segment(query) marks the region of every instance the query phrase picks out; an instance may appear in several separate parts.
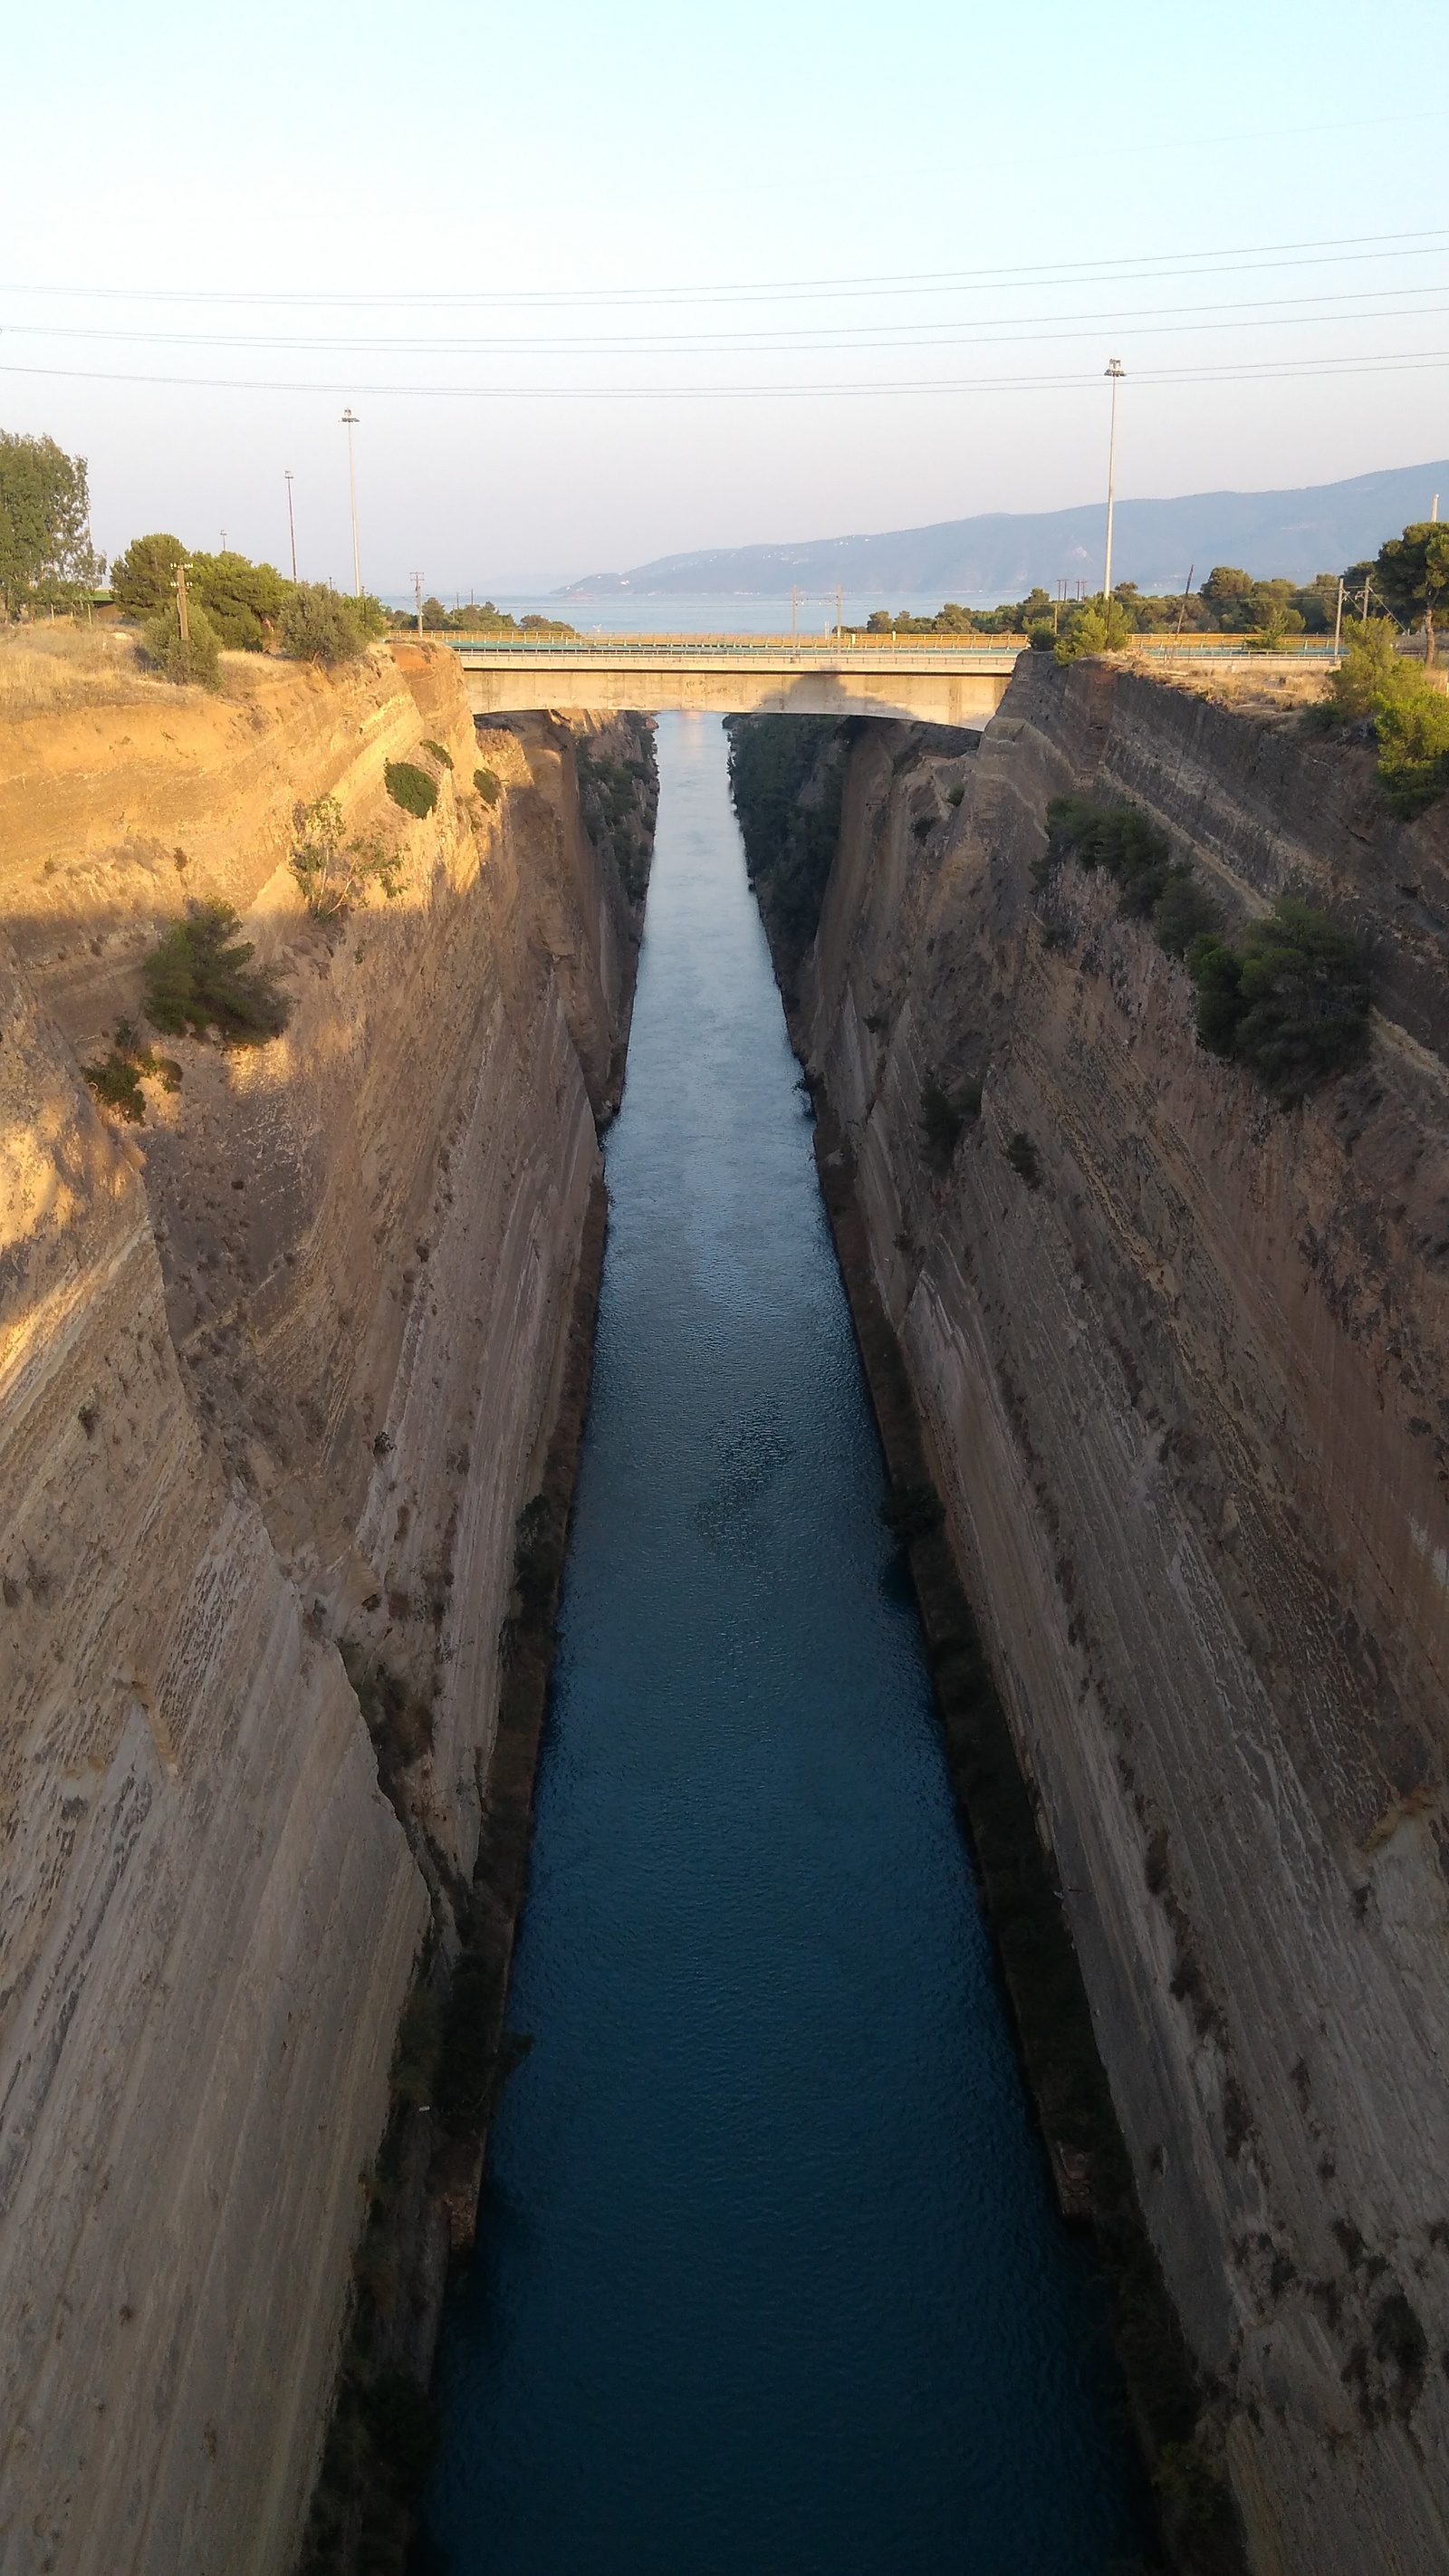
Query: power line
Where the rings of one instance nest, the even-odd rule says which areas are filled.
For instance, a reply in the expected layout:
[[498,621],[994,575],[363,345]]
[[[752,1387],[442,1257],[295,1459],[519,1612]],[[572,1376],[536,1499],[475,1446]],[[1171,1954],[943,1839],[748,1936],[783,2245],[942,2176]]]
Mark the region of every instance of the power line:
[[1256,266],[1314,265],[1389,257],[1429,256],[1449,242],[1449,227],[1435,227],[1396,233],[1333,237],[1070,263],[1034,263],[974,270],[880,273],[711,285],[461,291],[441,294],[307,291],[149,289],[132,287],[44,285],[29,281],[0,285],[0,294],[130,303],[324,309],[533,309],[652,304],[701,305],[720,301],[982,290],[1030,285],[1077,284],[1240,272]]
[[[3,325],[0,336],[126,346],[415,355],[640,355],[652,352],[761,354],[769,351],[972,346],[1085,334],[1109,326],[1144,328],[1155,335],[1192,330],[1300,327],[1317,319],[1346,322],[1390,318],[1382,308],[1395,303],[1404,309],[1391,318],[1425,318],[1443,313],[1442,304],[1406,306],[1404,300],[1423,291],[1416,287],[1306,296],[1241,299],[1216,305],[1112,308],[1076,314],[1006,317],[965,337],[952,325],[875,327],[870,333],[838,329],[786,330],[749,335],[728,333],[601,336],[565,340],[345,337],[283,334],[234,335],[29,323]],[[1361,308],[1347,313],[1328,310],[1350,304]],[[1065,334],[1044,326],[1072,325]]]
[[[9,365],[0,361],[0,375],[58,381],[292,395],[348,395],[420,399],[568,401],[673,401],[754,399],[876,398],[939,394],[1057,391],[1097,385],[1097,371],[1013,377],[931,378],[804,383],[722,383],[698,385],[470,385],[205,377]],[[1264,382],[1422,371],[1449,365],[1447,351],[1373,353],[1347,360],[1310,358],[1280,362],[1217,363],[1202,367],[1134,368],[1133,384],[1140,387],[1243,382]]]

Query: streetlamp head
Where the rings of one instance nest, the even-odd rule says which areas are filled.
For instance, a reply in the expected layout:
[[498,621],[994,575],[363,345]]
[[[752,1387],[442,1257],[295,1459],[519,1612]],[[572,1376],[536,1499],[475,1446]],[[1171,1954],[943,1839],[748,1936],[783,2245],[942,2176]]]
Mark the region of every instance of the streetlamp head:
[[349,405],[341,417],[343,425],[351,426],[358,425],[358,416],[354,414]]
[[1119,379],[1125,376],[1125,370],[1119,358],[1114,356],[1110,361],[1105,373],[1108,378]]

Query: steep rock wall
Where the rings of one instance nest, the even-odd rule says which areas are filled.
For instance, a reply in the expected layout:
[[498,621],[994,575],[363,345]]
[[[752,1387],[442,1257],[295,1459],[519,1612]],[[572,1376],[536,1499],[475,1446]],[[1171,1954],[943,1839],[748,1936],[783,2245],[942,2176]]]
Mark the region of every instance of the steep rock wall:
[[[799,1001],[799,1030],[853,1149],[877,1278],[900,1333],[963,1567],[1052,1844],[1145,2214],[1218,2410],[1254,2562],[1265,2571],[1431,2570],[1449,2559],[1449,2311],[1446,1685],[1449,1681],[1449,1156],[1446,1152],[1445,818],[1393,825],[1375,794],[1367,759],[1125,673],[1031,665],[981,742],[862,727],[849,757],[839,851]],[[1378,1006],[1370,1064],[1282,1115],[1247,1076],[1195,1047],[1187,976],[1074,865],[1035,889],[1047,798],[1065,789],[1131,798],[1167,827],[1240,919],[1289,886],[1354,917],[1375,958]],[[921,1152],[922,1086],[981,1080],[982,1106],[938,1179]],[[1018,1133],[1037,1149],[1041,1185],[1028,1187],[1003,1154]]]
[[[396,2017],[428,1919],[428,1851],[466,1876],[478,1845],[498,1697],[497,1636],[510,1588],[514,1522],[546,1447],[597,1141],[626,1036],[637,922],[616,875],[579,828],[572,735],[531,718],[478,744],[451,656],[402,649],[335,677],[237,657],[221,701],[132,678],[116,700],[6,726],[0,770],[0,870],[9,938],[0,967],[0,1452],[5,1879],[0,2001],[0,2568],[282,2571],[293,2558],[334,2371],[365,2168],[384,2120]],[[286,1035],[251,1053],[168,1040],[183,1068],[178,1094],[147,1082],[145,1125],[123,1129],[97,1111],[78,1073],[118,1014],[137,1011],[142,957],[191,895],[231,900],[293,1003]],[[293,804],[326,793],[401,851],[401,891],[329,927],[307,917],[288,864]],[[398,1823],[335,1641],[399,1674],[431,1714]],[[435,812],[412,822],[386,798],[383,769],[424,742],[447,750]],[[501,785],[491,806],[470,787],[480,759]]]

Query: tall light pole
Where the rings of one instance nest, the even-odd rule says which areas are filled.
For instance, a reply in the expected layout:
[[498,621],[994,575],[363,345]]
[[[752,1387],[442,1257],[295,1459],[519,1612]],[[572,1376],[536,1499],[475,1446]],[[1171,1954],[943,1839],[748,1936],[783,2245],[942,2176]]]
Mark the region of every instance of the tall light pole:
[[292,576],[294,585],[298,579],[293,498],[293,484],[294,478],[292,469],[283,469],[287,490]]
[[1112,565],[1115,467],[1115,432],[1117,388],[1126,373],[1119,358],[1113,356],[1105,373],[1111,384],[1111,409],[1104,579],[1104,614],[1109,612],[1112,583]]
[[355,595],[360,598],[362,593],[358,536],[353,431],[359,420],[349,406],[341,417],[348,436],[349,476],[354,567]]

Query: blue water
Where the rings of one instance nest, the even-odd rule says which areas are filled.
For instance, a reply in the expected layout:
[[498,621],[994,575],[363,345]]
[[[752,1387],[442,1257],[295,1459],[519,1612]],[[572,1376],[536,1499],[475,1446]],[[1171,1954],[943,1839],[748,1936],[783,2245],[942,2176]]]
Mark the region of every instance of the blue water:
[[611,1213],[594,1376],[509,2022],[535,2039],[495,2122],[476,2259],[447,2316],[440,2376],[448,2439],[430,2499],[431,2531],[453,2576],[1038,2576],[1092,2576],[1140,2540],[1099,2292],[1051,2203],[953,1810],[913,1610],[876,1514],[882,1464],[813,1169],[810,1130],[729,803],[719,720],[663,719],[659,832],[623,1110],[608,1143]]

